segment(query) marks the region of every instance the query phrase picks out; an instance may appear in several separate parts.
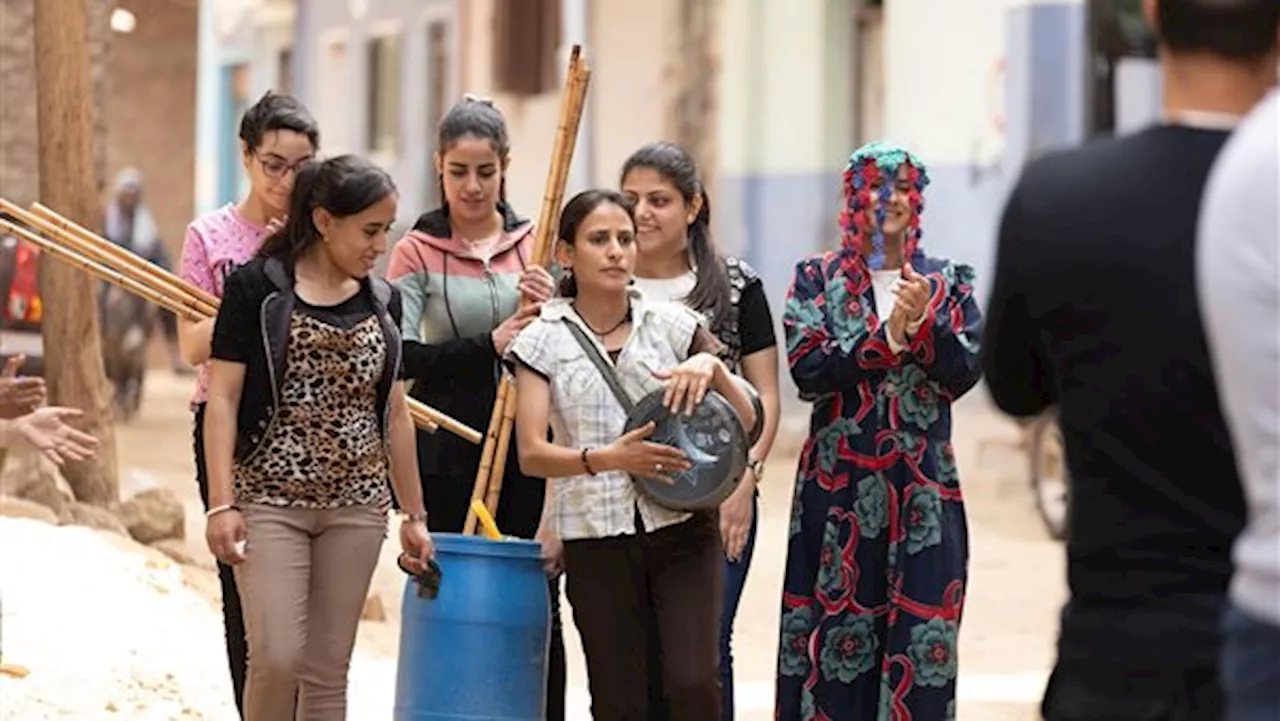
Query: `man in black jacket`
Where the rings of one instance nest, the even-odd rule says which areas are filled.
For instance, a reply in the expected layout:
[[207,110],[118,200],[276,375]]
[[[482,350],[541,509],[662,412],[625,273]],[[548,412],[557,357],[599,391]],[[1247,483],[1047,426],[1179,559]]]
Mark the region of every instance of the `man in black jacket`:
[[1231,572],[1230,549],[1245,517],[1241,486],[1214,384],[1194,288],[1196,214],[1209,167],[1234,125],[1275,83],[1280,2],[1276,0],[1144,0],[1144,10],[1160,41],[1164,119],[1139,133],[1044,157],[1026,167],[1004,210],[983,348],[985,377],[998,407],[1015,416],[1031,416],[1057,406],[1072,480],[1068,551],[1069,601],[1063,611],[1057,663],[1042,706],[1046,721],[1212,721],[1223,714],[1217,674],[1218,622]]

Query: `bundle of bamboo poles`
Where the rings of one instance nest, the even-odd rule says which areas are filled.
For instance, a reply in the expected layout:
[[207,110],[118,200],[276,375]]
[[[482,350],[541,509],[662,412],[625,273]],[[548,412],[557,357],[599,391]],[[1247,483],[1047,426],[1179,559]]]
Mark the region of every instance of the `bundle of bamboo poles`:
[[[81,226],[36,202],[28,211],[0,197],[0,210],[15,220],[0,219],[0,229],[37,246],[53,257],[116,285],[188,320],[199,321],[216,316],[220,302],[213,295]],[[410,399],[410,409],[415,425],[432,433],[441,427],[477,445],[483,437],[480,432],[430,407]]]
[[[547,182],[536,232],[532,261],[544,267],[548,267],[558,231],[559,218],[586,97],[591,72],[582,59],[580,46],[574,45],[571,51]],[[514,380],[510,373],[504,373],[499,384],[472,493],[473,506],[480,498],[491,515],[496,515],[501,492],[517,405],[517,395]],[[468,511],[464,527],[464,534],[475,534],[478,520],[474,508]]]

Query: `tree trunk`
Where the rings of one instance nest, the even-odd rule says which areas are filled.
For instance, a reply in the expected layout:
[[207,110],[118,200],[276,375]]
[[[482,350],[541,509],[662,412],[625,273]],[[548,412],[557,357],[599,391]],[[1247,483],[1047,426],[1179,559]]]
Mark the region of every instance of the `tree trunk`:
[[[87,40],[91,26],[86,0],[37,0],[34,11],[36,80],[38,115],[40,201],[61,214],[89,228],[100,226],[97,196],[101,166],[94,158],[94,102],[85,102],[95,96]],[[83,428],[100,439],[99,456],[88,462],[67,464],[63,473],[79,501],[101,505],[118,500],[115,436],[107,381],[103,370],[96,297],[99,282],[71,266],[51,260],[41,263],[41,292],[45,302],[43,326],[45,370],[52,404],[75,406],[84,410]]]

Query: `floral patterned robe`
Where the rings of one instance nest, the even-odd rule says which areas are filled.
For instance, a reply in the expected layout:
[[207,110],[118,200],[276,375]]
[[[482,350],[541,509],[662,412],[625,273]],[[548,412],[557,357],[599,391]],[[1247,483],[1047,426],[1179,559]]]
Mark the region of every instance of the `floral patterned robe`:
[[798,262],[783,314],[790,370],[803,398],[814,403],[810,435],[801,456],[793,504],[782,611],[777,690],[777,720],[786,721],[941,721],[954,719],[958,635],[967,577],[967,527],[951,441],[951,403],[975,385],[980,376],[979,343],[982,316],[972,293],[972,268],[915,253],[911,260],[916,271],[929,279],[932,293],[924,324],[898,357],[890,353],[885,328],[876,313],[870,275],[862,259],[847,249]]

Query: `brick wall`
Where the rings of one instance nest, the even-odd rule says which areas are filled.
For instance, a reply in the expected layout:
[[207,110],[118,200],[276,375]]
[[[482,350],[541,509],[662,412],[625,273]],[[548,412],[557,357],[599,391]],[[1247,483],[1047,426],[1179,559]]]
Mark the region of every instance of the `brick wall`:
[[[193,213],[195,136],[197,12],[196,0],[127,0],[116,4],[134,12],[138,23],[130,34],[111,33],[106,26],[111,3],[86,0],[91,13],[91,53],[94,63],[95,88],[104,111],[97,114],[95,144],[103,202],[108,198],[112,181],[118,169],[134,165],[146,175],[146,194],[165,240],[176,260],[184,229]],[[24,205],[38,199],[37,136],[32,14],[33,0],[0,0],[0,195]]]

